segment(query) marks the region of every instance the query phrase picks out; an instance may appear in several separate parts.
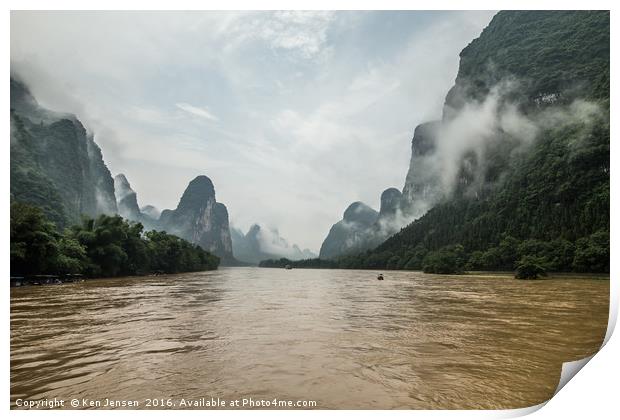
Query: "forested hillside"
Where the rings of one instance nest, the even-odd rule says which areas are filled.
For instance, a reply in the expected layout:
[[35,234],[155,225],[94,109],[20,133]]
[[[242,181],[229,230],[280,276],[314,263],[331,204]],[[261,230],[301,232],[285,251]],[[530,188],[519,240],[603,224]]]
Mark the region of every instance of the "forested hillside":
[[[409,269],[424,269],[431,272],[452,272],[467,269],[493,269],[512,270],[522,258],[533,258],[552,271],[609,271],[609,13],[604,11],[523,12],[519,11],[499,12],[482,34],[462,51],[459,72],[454,86],[448,93],[436,142],[438,150],[460,150],[456,168],[442,167],[443,195],[428,212],[372,251],[343,258],[338,263],[342,267]],[[481,134],[467,132],[466,118],[472,126],[488,124],[489,129]],[[453,179],[445,180],[450,170],[455,172]]]
[[25,85],[17,79],[11,78],[10,85],[11,92],[10,115],[11,128],[10,135],[10,184],[11,198],[17,201],[32,204],[42,209],[48,218],[60,228],[79,221],[82,215],[94,217],[100,214],[114,215],[117,211],[112,177],[103,159],[101,151],[93,137],[74,115],[51,111],[40,106]]

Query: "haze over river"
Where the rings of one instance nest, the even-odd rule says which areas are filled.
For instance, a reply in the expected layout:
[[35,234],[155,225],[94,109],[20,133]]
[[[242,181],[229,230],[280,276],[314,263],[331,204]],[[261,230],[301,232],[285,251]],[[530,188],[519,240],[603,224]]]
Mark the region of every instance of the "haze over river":
[[242,398],[316,401],[316,408],[516,408],[537,404],[551,397],[558,383],[562,362],[590,356],[599,348],[606,333],[610,284],[606,279],[554,278],[538,281],[513,280],[509,275],[476,275],[446,276],[409,272],[385,272],[385,281],[377,281],[373,271],[242,268],[223,268],[217,271],[154,277],[139,277],[88,281],[84,283],[11,289],[11,407],[17,399],[58,399],[131,400],[159,399]]

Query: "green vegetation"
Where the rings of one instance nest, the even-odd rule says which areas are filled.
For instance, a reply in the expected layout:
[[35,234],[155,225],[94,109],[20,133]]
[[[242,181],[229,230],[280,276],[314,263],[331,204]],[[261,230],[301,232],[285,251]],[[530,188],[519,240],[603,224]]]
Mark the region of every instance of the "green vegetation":
[[11,94],[10,115],[10,191],[12,200],[30,204],[40,208],[48,219],[60,229],[79,222],[82,215],[93,217],[102,213],[114,213],[116,209],[113,181],[109,171],[103,160],[101,151],[89,133],[75,116],[52,112],[38,105],[26,86],[12,77],[10,83]]
[[[62,199],[57,188],[35,159],[43,154],[35,152],[37,145],[35,140],[27,131],[23,120],[11,110],[12,135],[16,139],[11,141],[10,188],[11,198],[21,202],[30,203],[39,207],[52,222],[58,226],[65,226],[67,222],[67,217]],[[13,89],[13,82],[10,87]]]
[[370,250],[364,253],[339,258],[334,260],[310,259],[295,261],[285,259],[260,261],[259,267],[276,267],[283,268],[287,265],[296,268],[384,269],[393,270],[422,270],[427,273],[456,274],[468,271],[510,271],[517,270],[517,278],[531,278],[519,276],[529,272],[530,266],[535,265],[543,269],[535,271],[537,276],[549,271],[560,272],[609,272],[609,230],[600,230],[575,242],[562,239],[547,241],[533,239],[519,240],[511,236],[503,236],[499,243],[483,251],[477,250],[469,253],[461,244],[443,246],[435,250],[430,250],[420,244],[406,248],[402,254],[397,254],[387,251]]
[[259,267],[270,268],[284,268],[287,266],[294,268],[319,268],[332,269],[339,268],[337,261],[327,260],[318,258],[312,259],[306,259],[293,261],[286,258],[281,258],[279,259],[270,259],[264,260],[259,263]]
[[[460,68],[455,85],[447,96],[444,118],[448,118],[470,101],[483,99],[499,81],[510,79],[519,81],[519,90],[504,100],[518,106],[521,112],[539,123],[536,139],[527,146],[519,145],[506,133],[499,133],[478,155],[464,156],[455,191],[425,214],[373,250],[339,258],[338,266],[344,268],[401,269],[435,272],[458,272],[464,270],[512,270],[527,262],[530,267],[533,257],[540,266],[552,271],[609,272],[610,177],[609,58],[609,11],[509,11],[498,13],[481,35],[462,51]],[[476,168],[481,174],[472,177],[471,168]]]
[[448,274],[455,274],[462,273],[463,271],[466,260],[464,249],[461,245],[445,246],[437,251],[429,252],[423,260],[423,271],[427,273]]
[[41,209],[24,203],[11,202],[11,236],[10,241],[11,275],[58,274],[82,273],[90,277],[108,277],[147,274],[151,272],[174,273],[217,269],[219,258],[184,240],[164,232],[149,231],[143,234],[143,226],[139,223],[132,223],[118,216],[110,216],[102,215],[95,219],[85,218],[81,224],[72,226],[62,233],[58,232],[55,225],[47,219]]
[[568,101],[576,98],[609,100],[610,11],[554,11],[499,11],[479,38],[472,41],[462,52],[456,86],[448,96],[447,102],[454,106],[465,97],[482,99],[496,83],[507,78],[516,78],[523,83],[522,89],[514,94],[521,96],[516,100],[526,100],[543,93],[561,93],[563,100]]
[[546,276],[545,260],[541,258],[528,255],[523,257],[517,262],[516,267],[515,277],[518,279],[537,279],[541,276]]

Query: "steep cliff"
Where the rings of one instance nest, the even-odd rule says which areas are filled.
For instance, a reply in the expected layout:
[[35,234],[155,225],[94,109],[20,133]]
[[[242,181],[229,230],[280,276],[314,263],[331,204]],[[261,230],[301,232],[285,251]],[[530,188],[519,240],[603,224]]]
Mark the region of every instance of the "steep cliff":
[[415,128],[414,135],[411,144],[411,156],[409,168],[405,181],[402,194],[401,207],[408,219],[413,220],[422,215],[442,198],[441,181],[439,176],[433,167],[434,161],[428,157],[433,157],[436,150],[436,139],[440,125],[440,121],[434,121],[421,124]]
[[343,265],[351,267],[378,267],[421,269],[426,256],[453,255],[460,245],[469,259],[468,267],[480,269],[512,269],[516,258],[527,255],[538,257],[553,270],[606,271],[609,267],[609,11],[505,11],[497,14],[482,34],[461,52],[458,75],[446,98],[442,120],[417,126],[413,140],[411,164],[403,192],[402,208],[410,216],[418,219],[368,254],[352,257]]
[[215,190],[212,182],[208,177],[201,175],[192,180],[184,192],[176,209],[162,211],[159,221],[161,228],[171,233],[187,240],[220,257],[222,264],[228,265],[235,264],[236,260],[233,256],[232,243],[227,210],[225,205],[216,201]]
[[332,226],[320,249],[320,258],[326,259],[361,251],[368,248],[368,237],[369,231],[378,218],[379,213],[362,202],[354,202],[345,210],[342,220]]
[[146,211],[143,211],[138,204],[137,194],[132,188],[129,182],[124,174],[119,174],[114,177],[114,187],[118,210],[118,214],[127,219],[136,222],[141,222],[146,230],[159,230],[159,214],[153,206],[145,206]]
[[161,213],[157,208],[152,205],[146,205],[140,208],[141,213],[145,215],[150,217],[155,220],[158,220],[161,214]]
[[79,120],[74,115],[60,113],[48,110],[40,106],[25,85],[17,79],[11,78],[10,145],[10,175],[11,199],[35,205],[43,209],[47,216],[60,228],[79,221],[81,215],[94,216],[101,214],[115,214],[117,210],[112,177],[103,160],[101,150]]
[[132,188],[124,174],[119,174],[114,177],[114,186],[117,203],[118,212],[122,217],[134,221],[140,221],[142,215],[137,200],[137,195]]
[[406,218],[402,210],[403,194],[396,188],[387,188],[381,195],[380,211],[378,212],[361,202],[356,202],[350,205],[345,211],[342,220],[333,225],[321,247],[320,254],[321,259],[334,258],[352,254],[374,248],[400,229],[405,224]]

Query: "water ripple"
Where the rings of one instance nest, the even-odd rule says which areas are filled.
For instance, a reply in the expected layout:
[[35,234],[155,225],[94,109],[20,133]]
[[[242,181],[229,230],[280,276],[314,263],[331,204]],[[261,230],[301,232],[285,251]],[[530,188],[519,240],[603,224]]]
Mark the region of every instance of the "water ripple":
[[374,282],[375,273],[364,271],[235,268],[208,272],[156,277],[101,280],[58,286],[11,289],[11,399],[22,398],[90,398],[94,399],[199,398],[210,396],[225,398],[316,399],[320,408],[513,408],[533,405],[550,398],[558,381],[562,362],[586,357],[598,349],[606,331],[609,296],[608,280],[560,278],[537,282],[525,282],[498,275],[436,276],[412,272],[387,272],[384,282]]

